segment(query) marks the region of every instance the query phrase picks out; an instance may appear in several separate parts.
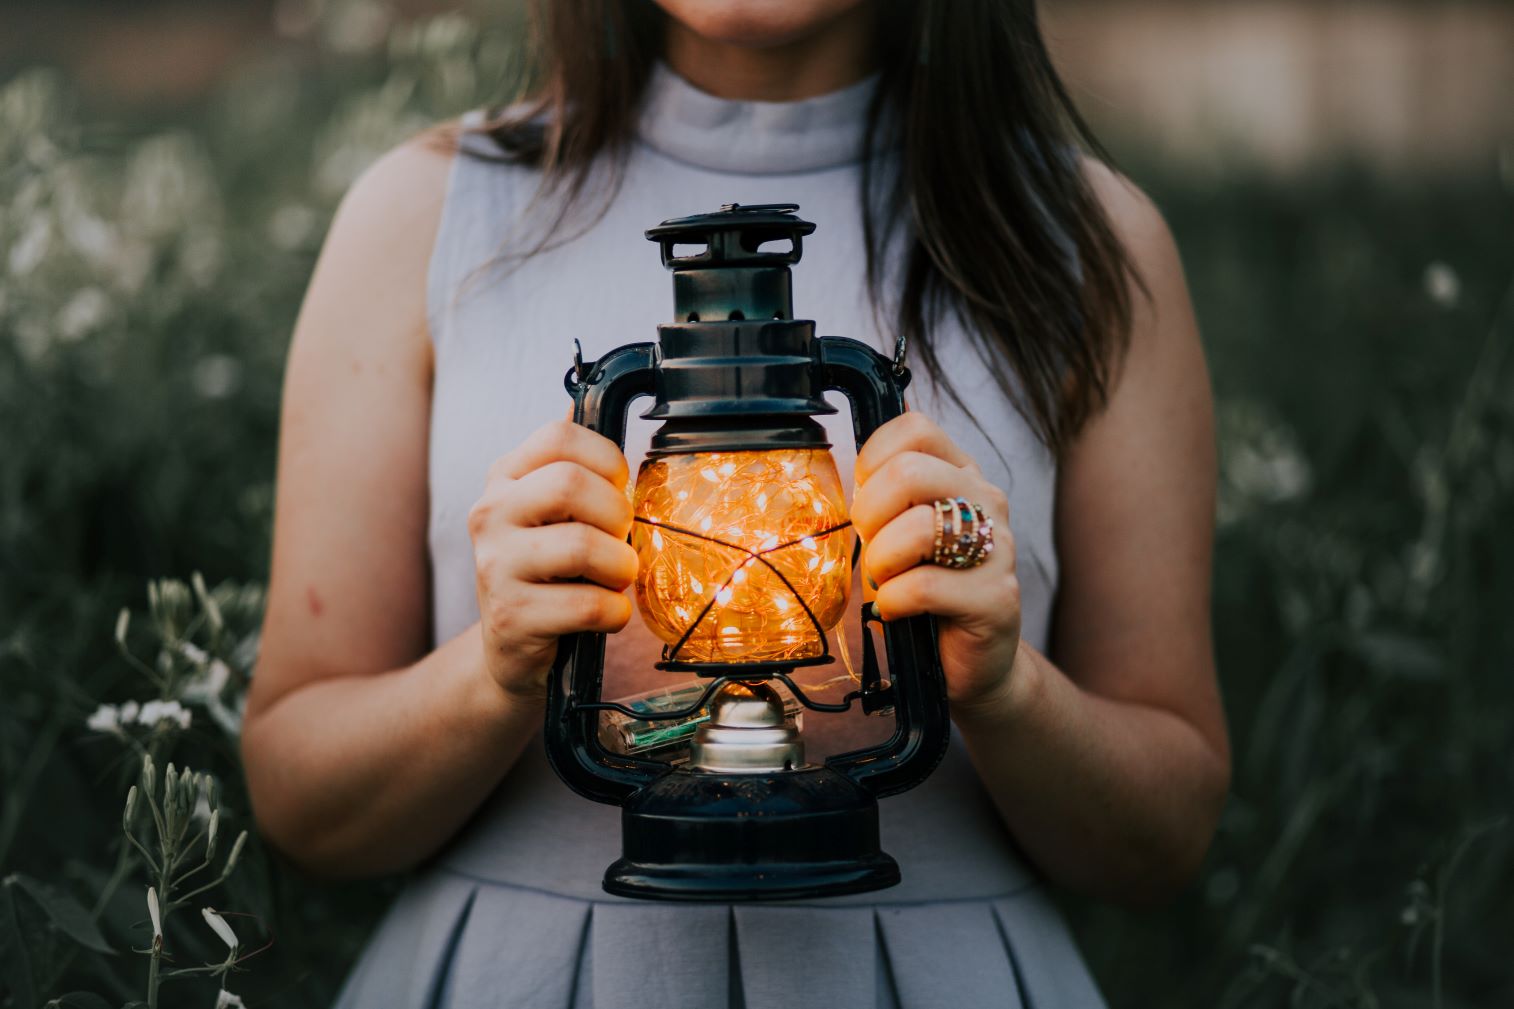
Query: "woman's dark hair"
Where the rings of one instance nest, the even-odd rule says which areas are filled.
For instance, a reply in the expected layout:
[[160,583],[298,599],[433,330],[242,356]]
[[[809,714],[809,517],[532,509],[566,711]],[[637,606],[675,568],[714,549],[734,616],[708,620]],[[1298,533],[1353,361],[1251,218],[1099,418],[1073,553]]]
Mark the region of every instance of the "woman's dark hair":
[[[896,159],[863,158],[863,215],[868,281],[875,305],[890,304],[894,319],[882,319],[949,397],[961,404],[931,337],[931,325],[945,313],[956,313],[1006,394],[1050,448],[1058,452],[1105,401],[1128,339],[1132,308],[1128,283],[1137,275],[1085,176],[1080,148],[1103,155],[1058,77],[1041,34],[1034,0],[876,0],[880,77],[866,129],[867,151],[898,150]],[[483,126],[508,158],[538,166],[546,177],[543,192],[560,200],[557,222],[594,187],[608,181],[603,200],[613,197],[650,71],[662,48],[664,14],[649,0],[536,0],[534,14],[535,83],[527,97]],[[899,275],[883,276],[895,241],[904,241]]]

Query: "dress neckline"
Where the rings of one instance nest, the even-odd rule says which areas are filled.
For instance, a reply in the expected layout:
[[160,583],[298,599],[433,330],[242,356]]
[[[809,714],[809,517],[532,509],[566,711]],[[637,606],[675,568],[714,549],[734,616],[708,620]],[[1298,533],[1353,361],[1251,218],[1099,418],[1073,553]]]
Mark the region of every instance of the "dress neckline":
[[660,61],[655,64],[647,86],[637,133],[646,145],[668,157],[704,169],[732,174],[759,175],[813,172],[852,164],[862,159],[867,111],[879,78],[876,74],[839,90],[811,98],[780,102],[725,99],[703,92]]

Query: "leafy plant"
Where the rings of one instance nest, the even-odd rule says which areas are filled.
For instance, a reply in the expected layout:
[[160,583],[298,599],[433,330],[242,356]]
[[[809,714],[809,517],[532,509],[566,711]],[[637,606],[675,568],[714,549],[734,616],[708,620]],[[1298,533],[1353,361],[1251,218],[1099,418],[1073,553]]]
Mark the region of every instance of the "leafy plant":
[[[155,693],[149,700],[98,705],[83,724],[138,762],[141,771],[126,793],[115,858],[88,907],[69,891],[20,872],[8,876],[0,890],[1,973],[16,1005],[35,1005],[77,968],[76,957],[86,954],[117,991],[127,986],[110,961],[117,951],[102,931],[112,903],[136,874],[146,873],[145,901],[150,925],[143,1005],[157,1009],[163,981],[201,977],[222,979],[249,955],[221,914],[208,906],[201,908],[202,918],[229,950],[220,962],[196,966],[165,966],[170,955],[164,928],[175,911],[227,882],[247,845],[249,832],[242,828],[226,851],[221,826],[225,814],[213,775],[158,765],[178,748],[194,723],[194,713],[208,714],[220,733],[233,741],[240,728],[240,708],[255,647],[256,635],[228,630],[227,612],[243,625],[260,610],[260,594],[225,585],[211,592],[197,573],[188,584],[168,579],[148,584],[149,623],[154,649],[150,662],[138,658],[129,648],[130,613],[122,609],[114,628],[118,652]],[[76,990],[51,1001],[59,1005],[88,1005],[104,996]],[[123,930],[128,936],[138,930],[135,922]]]

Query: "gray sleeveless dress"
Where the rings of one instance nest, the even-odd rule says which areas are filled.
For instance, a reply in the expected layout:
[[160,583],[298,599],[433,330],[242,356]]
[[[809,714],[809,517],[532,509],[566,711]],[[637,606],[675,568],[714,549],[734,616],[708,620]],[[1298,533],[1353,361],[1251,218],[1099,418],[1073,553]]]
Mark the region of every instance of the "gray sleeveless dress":
[[[716,1009],[826,1009],[1022,1007],[1029,1009],[1096,1009],[1104,1004],[1059,914],[988,800],[959,738],[925,785],[881,803],[882,842],[902,867],[903,884],[877,893],[775,904],[703,906],[642,902],[610,896],[599,888],[603,869],[619,855],[619,810],[579,798],[555,778],[536,739],[467,827],[411,881],[375,934],[340,995],[339,1009]],[[529,169],[457,157],[431,265],[429,299],[436,366],[430,437],[430,547],[435,638],[444,642],[477,620],[472,552],[464,521],[492,462],[540,425],[568,413],[562,381],[576,337],[590,358],[625,343],[655,339],[655,324],[671,320],[671,282],[642,230],[664,219],[714,209],[725,203],[797,202],[818,228],[793,276],[796,313],[833,332],[892,347],[879,332],[864,281],[858,186],[860,130],[872,82],[794,104],[714,99],[659,67],[621,188],[604,215],[533,258],[498,265],[529,230],[537,177]],[[1009,495],[1021,576],[1026,640],[1043,648],[1058,575],[1052,535],[1055,463],[996,387],[961,332],[943,326],[937,344],[977,422],[951,407],[918,370],[910,405],[933,416]],[[657,643],[635,622],[610,642],[607,697],[667,682],[648,671]],[[879,735],[879,718],[808,714],[804,732],[812,761]],[[856,453],[844,415],[825,419],[847,484]],[[642,424],[627,439],[633,472],[651,426]]]

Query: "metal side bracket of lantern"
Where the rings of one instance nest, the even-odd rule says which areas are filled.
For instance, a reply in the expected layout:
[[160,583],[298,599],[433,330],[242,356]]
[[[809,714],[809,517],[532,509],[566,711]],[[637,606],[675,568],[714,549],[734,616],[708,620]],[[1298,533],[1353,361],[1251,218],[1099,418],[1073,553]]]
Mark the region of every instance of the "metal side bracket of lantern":
[[[950,727],[932,617],[882,623],[864,618],[860,684],[840,704],[815,701],[789,676],[797,668],[833,662],[827,639],[848,606],[852,539],[841,481],[817,415],[835,413],[823,395],[834,389],[849,399],[858,447],[882,424],[903,412],[908,369],[858,340],[814,336],[814,322],[793,317],[790,270],[815,225],[797,218],[797,205],[731,206],[712,213],[667,221],[647,232],[673,276],[675,321],[658,326],[658,342],[625,345],[592,362],[577,360],[565,379],[578,422],[624,446],[628,412],[635,399],[654,398],[643,418],[661,421],[635,483],[632,540],[640,561],[635,594],[643,620],[666,643],[657,668],[708,677],[708,687],[685,709],[654,716],[672,720],[708,711],[681,766],[617,753],[602,743],[597,728],[603,710],[650,717],[602,698],[605,634],[565,637],[551,672],[545,736],[549,760],[561,778],[583,796],[622,807],[623,856],[605,871],[605,890],[633,897],[716,901],[795,898],[879,889],[899,882],[899,867],[879,845],[877,799],[913,788],[927,777],[944,754]],[[845,711],[855,702],[871,713],[894,713],[895,732],[883,743],[807,764],[801,736],[787,721],[775,680],[801,704],[821,714]],[[880,676],[871,623],[880,629],[891,679]]]

